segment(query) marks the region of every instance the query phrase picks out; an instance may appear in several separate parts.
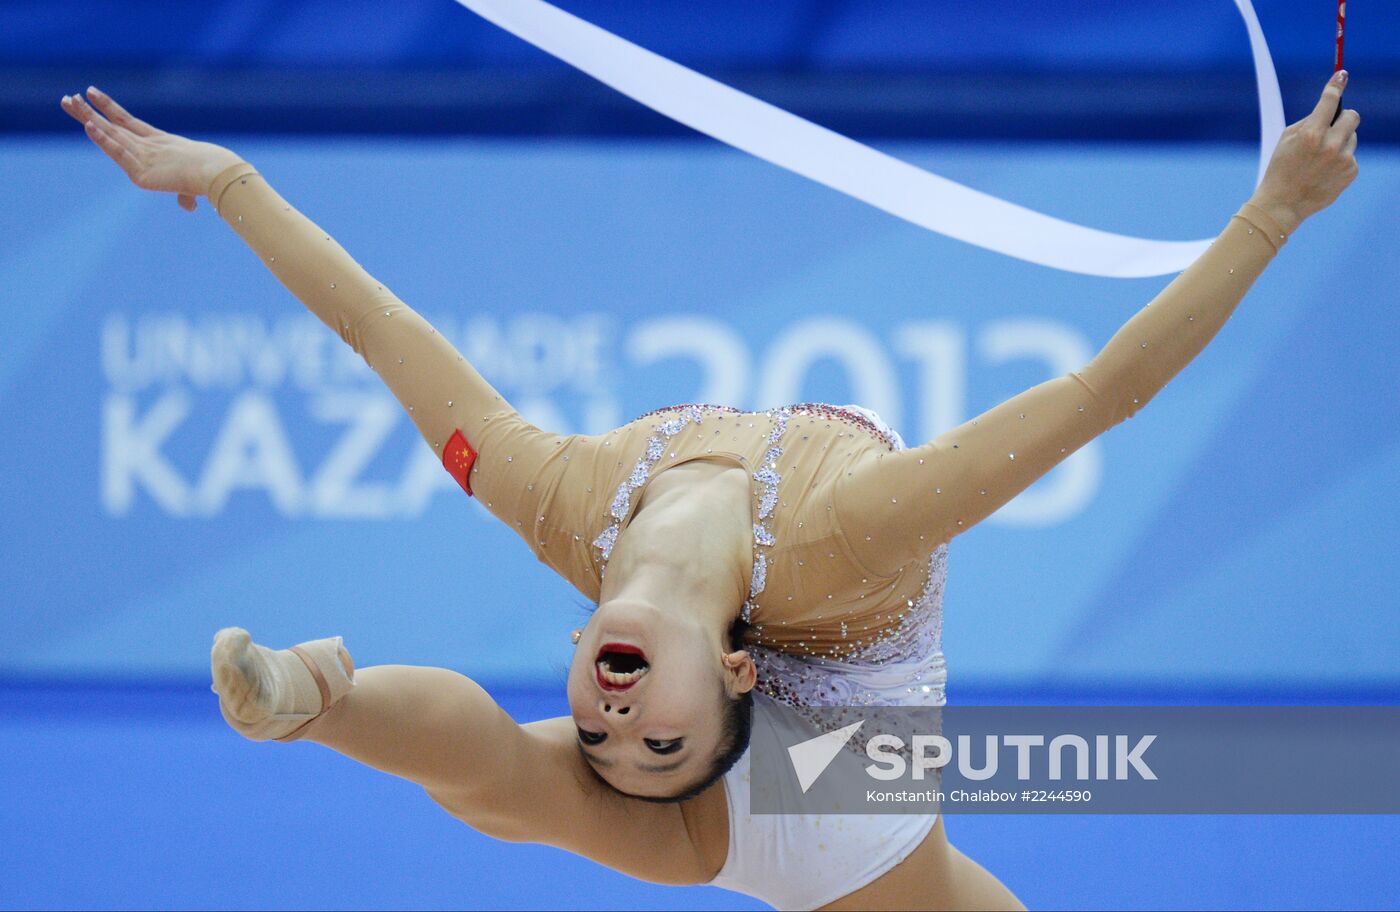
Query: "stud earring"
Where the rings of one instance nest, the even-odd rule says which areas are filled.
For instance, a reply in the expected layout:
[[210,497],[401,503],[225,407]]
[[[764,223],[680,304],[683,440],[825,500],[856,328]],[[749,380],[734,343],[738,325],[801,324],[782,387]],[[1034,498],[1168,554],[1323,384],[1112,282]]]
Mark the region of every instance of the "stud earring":
[[576,646],[580,641],[582,633],[582,629],[576,629],[571,632],[570,640],[572,644]]

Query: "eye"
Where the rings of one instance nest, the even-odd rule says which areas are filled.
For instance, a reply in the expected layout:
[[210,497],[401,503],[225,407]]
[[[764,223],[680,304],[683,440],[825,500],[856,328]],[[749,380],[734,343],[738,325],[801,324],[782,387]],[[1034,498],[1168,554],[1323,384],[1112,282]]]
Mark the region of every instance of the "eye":
[[671,754],[679,750],[683,744],[683,739],[679,738],[667,740],[660,740],[648,738],[644,740],[645,745],[654,753],[662,755]]
[[606,740],[607,736],[606,732],[592,732],[579,727],[577,729],[579,741],[586,746],[594,746],[600,744]]

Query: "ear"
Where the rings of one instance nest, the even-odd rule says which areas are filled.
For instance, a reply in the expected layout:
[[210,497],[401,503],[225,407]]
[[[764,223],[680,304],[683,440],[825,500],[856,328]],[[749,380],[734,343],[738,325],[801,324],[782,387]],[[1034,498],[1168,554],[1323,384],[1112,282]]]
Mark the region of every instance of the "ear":
[[726,690],[734,697],[751,691],[756,684],[757,669],[754,660],[746,650],[737,650],[723,655],[721,660],[726,672]]

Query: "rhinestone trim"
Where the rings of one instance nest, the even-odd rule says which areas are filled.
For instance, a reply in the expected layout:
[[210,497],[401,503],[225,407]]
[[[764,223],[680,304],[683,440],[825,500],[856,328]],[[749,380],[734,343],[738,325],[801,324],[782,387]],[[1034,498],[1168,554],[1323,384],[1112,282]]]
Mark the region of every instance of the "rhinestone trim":
[[654,428],[652,436],[648,438],[644,455],[640,457],[629,475],[619,486],[610,504],[608,515],[611,522],[591,543],[600,553],[600,579],[606,571],[606,564],[616,543],[622,522],[629,514],[633,493],[647,483],[658,461],[665,454],[667,441],[691,423],[699,424],[707,413],[715,411],[733,412],[738,410],[725,407],[688,404],[650,412],[640,417],[645,418],[665,414],[670,416]]
[[940,546],[928,559],[928,579],[920,595],[907,603],[900,623],[871,642],[840,656],[796,655],[754,643],[749,648],[758,670],[758,691],[802,714],[806,707],[919,705],[940,707],[945,701],[947,671],[942,651],[942,603],[947,571],[947,545]]
[[[927,560],[927,577],[919,594],[894,610],[898,621],[873,635],[861,635],[843,621],[840,625],[841,642],[822,654],[808,649],[805,654],[789,653],[764,644],[761,634],[749,648],[758,668],[758,692],[803,714],[811,712],[806,707],[915,705],[940,706],[945,702],[947,671],[942,652],[942,604],[947,572],[947,544],[935,548]],[[904,449],[893,433],[864,417],[834,406],[794,406],[792,411],[851,422],[887,442],[891,450]]]
[[813,417],[828,420],[837,420],[856,425],[882,442],[891,450],[899,448],[893,434],[879,426],[863,415],[844,408],[822,403],[802,403],[787,407],[792,416]]
[[771,516],[778,502],[778,488],[782,479],[777,464],[784,451],[781,443],[793,412],[792,408],[779,408],[766,413],[773,422],[767,438],[768,447],[763,458],[763,465],[753,473],[757,500],[757,521],[753,526],[754,542],[754,559],[749,597],[741,608],[740,616],[747,624],[757,608],[756,599],[765,589],[768,563],[766,550],[777,543],[771,529]]

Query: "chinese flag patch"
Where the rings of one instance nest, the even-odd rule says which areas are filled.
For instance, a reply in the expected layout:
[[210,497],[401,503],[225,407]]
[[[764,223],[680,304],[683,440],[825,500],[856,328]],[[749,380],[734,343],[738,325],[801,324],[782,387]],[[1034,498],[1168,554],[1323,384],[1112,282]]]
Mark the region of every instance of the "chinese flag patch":
[[470,472],[478,453],[468,444],[460,430],[455,430],[443,450],[442,461],[445,468],[469,496],[473,495],[470,485]]

